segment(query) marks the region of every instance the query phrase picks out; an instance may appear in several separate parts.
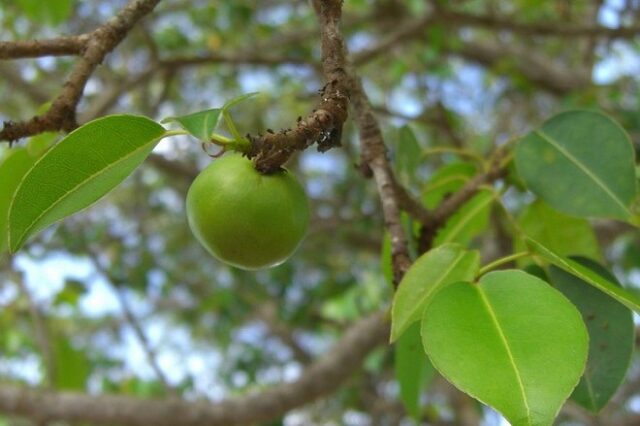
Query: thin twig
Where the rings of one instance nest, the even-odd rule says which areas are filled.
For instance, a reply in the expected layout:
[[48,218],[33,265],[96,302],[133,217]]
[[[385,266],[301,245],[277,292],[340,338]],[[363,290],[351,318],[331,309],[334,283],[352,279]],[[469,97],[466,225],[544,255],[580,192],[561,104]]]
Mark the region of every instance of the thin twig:
[[342,11],[342,0],[318,0],[313,3],[319,19],[322,58],[322,69],[326,84],[321,93],[321,99],[315,110],[304,119],[300,118],[294,129],[283,130],[277,133],[266,133],[265,135],[249,136],[251,143],[251,149],[247,156],[253,159],[257,170],[264,173],[270,173],[279,170],[282,166],[296,150],[304,150],[316,142],[320,153],[340,145],[343,125],[347,117],[349,97],[346,69],[345,46],[339,27]]
[[444,200],[433,212],[431,221],[427,224],[423,224],[420,232],[419,243],[419,250],[423,252],[429,249],[438,231],[446,222],[461,206],[472,198],[479,190],[481,186],[500,178],[506,173],[506,169],[504,160],[508,150],[506,148],[495,151],[487,171],[478,174],[472,178],[460,189],[452,195]]
[[376,183],[381,202],[385,225],[391,236],[391,251],[393,271],[393,283],[397,286],[411,264],[411,260],[408,249],[408,241],[403,228],[400,216],[400,206],[398,192],[400,186],[395,178],[387,156],[387,149],[378,122],[372,111],[368,97],[363,88],[361,80],[352,72],[352,84],[351,88],[353,108],[355,112],[354,118],[359,131],[362,150],[362,165],[365,175],[373,176]]
[[278,317],[276,304],[272,302],[268,302],[257,307],[256,314],[265,324],[268,328],[270,333],[276,337],[290,349],[294,358],[303,365],[307,365],[312,361],[312,357],[310,353],[300,345],[294,335],[293,330],[281,321]]
[[31,58],[51,56],[81,55],[86,47],[88,42],[91,38],[91,34],[84,34],[76,36],[69,36],[43,40],[11,41],[0,41],[0,59],[10,59]]
[[76,114],[76,107],[83,93],[85,85],[96,68],[104,59],[126,36],[128,32],[141,18],[150,13],[160,0],[131,0],[119,13],[93,32],[89,34],[82,55],[75,64],[60,93],[45,113],[22,122],[5,122],[4,127],[0,132],[0,141],[5,140],[11,142],[26,136],[33,135],[47,131],[55,131],[60,130],[69,131],[77,127]]
[[380,312],[360,320],[344,333],[341,339],[319,359],[306,369],[298,379],[292,382],[280,384],[259,393],[238,397],[217,403],[198,401],[185,401],[174,398],[158,399],[140,399],[129,396],[101,395],[67,392],[47,392],[6,384],[0,384],[0,411],[9,415],[20,415],[29,418],[46,418],[52,421],[75,423],[85,422],[98,425],[146,426],[150,425],[159,426],[243,425],[262,423],[277,418],[292,409],[334,392],[358,369],[370,351],[388,339],[389,328],[385,313]]

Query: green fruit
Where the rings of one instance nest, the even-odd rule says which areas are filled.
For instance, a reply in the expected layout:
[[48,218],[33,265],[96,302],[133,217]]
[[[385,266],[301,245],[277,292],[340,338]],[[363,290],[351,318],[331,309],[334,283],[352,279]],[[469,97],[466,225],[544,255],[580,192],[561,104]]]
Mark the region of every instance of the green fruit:
[[291,173],[285,170],[264,176],[255,170],[251,161],[238,154],[230,154],[217,159],[197,176],[187,194],[186,209],[190,228],[200,243],[217,259],[242,269],[254,270],[276,266],[285,261],[297,248],[307,229],[309,221],[308,200],[302,187]]

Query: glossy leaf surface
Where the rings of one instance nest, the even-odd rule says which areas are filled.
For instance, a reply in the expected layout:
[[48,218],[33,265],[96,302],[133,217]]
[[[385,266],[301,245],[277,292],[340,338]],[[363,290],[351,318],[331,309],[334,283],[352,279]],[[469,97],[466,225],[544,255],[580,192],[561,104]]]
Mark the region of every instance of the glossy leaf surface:
[[434,241],[435,246],[452,242],[468,245],[472,239],[484,231],[487,227],[489,223],[489,216],[491,209],[491,205],[494,199],[494,193],[490,190],[482,190],[467,202],[448,220],[443,228],[437,235]]
[[27,171],[16,190],[9,209],[9,249],[13,252],[17,251],[30,236],[61,219],[81,210],[94,203],[125,179],[148,155],[165,132],[164,128],[155,122],[145,117],[124,115],[114,115],[92,121],[75,130],[49,150]]
[[222,116],[222,111],[221,107],[216,109],[211,109],[182,116],[170,117],[163,119],[162,123],[176,122],[185,130],[190,134],[201,141],[209,141],[213,133],[220,123],[220,120]]
[[24,148],[18,148],[6,154],[5,158],[0,163],[0,252],[4,251],[8,246],[8,217],[10,204],[16,190],[23,176],[36,161],[38,157],[30,155],[28,150]]
[[579,312],[562,294],[538,278],[517,270],[491,272],[481,278],[479,284],[461,282],[450,285],[438,292],[425,310],[422,325],[423,344],[435,368],[458,388],[499,411],[514,426],[536,426],[551,425],[559,410],[577,384],[584,369],[588,350],[588,338],[586,329]]
[[420,320],[422,313],[434,293],[442,287],[455,282],[473,279],[479,268],[480,257],[478,251],[468,251],[456,244],[446,244],[432,250],[418,258],[407,272],[399,285],[393,301],[392,312],[392,320],[391,341],[395,340],[414,322]]
[[581,264],[571,259],[561,256],[532,239],[527,239],[526,242],[529,247],[548,262],[569,273],[581,279],[586,283],[591,285],[610,296],[634,311],[640,312],[640,297],[633,293],[628,291],[611,281]]

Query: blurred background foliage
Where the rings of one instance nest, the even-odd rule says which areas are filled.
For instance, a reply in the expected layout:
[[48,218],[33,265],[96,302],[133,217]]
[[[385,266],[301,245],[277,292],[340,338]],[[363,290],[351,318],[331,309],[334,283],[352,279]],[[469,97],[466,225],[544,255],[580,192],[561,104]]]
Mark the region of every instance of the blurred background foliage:
[[[15,257],[0,257],[0,374],[3,381],[60,389],[145,396],[180,395],[190,399],[227,397],[295,378],[309,361],[328,348],[354,320],[388,305],[392,294],[383,222],[374,185],[360,174],[358,136],[349,122],[343,136],[344,147],[320,155],[311,149],[295,157],[288,165],[307,187],[313,214],[311,229],[294,258],[277,268],[252,274],[232,269],[211,258],[189,233],[183,203],[190,180],[210,161],[196,141],[182,136],[163,141],[142,168],[100,203],[44,232]],[[601,108],[619,120],[631,135],[637,149],[640,142],[639,39],[541,34],[516,29],[542,23],[554,27],[639,25],[640,3],[633,0],[461,0],[449,1],[349,0],[344,3],[343,32],[380,120],[399,180],[431,208],[482,168],[490,149],[524,133],[552,114],[567,108]],[[288,127],[311,109],[322,86],[316,18],[307,1],[165,0],[127,38],[92,76],[79,108],[81,122],[110,113],[124,112],[160,118],[216,107],[240,93],[259,91],[262,95],[232,110],[242,132],[256,133]],[[393,376],[393,350],[381,347],[336,395],[293,412],[274,424],[409,424]],[[0,0],[0,39],[23,40],[91,31],[123,7],[125,0]],[[20,120],[36,114],[56,95],[75,58],[63,57],[0,62],[0,120]],[[546,214],[544,206],[527,207],[531,195],[513,188],[503,195],[504,208],[488,205],[463,232],[462,241],[480,249],[486,261],[511,252],[510,217],[520,218],[521,226],[536,227],[535,217]],[[608,220],[579,224],[587,228],[586,251],[598,253],[626,285],[640,287],[640,236],[638,230]],[[440,377],[423,390],[423,419],[431,424],[500,424],[499,416],[455,391]],[[623,388],[601,415],[599,423],[569,403],[558,424],[623,424],[629,416],[640,413],[640,365],[636,357]],[[469,15],[498,16],[515,24],[513,29],[496,24],[472,25],[455,18],[438,17],[410,32],[410,25],[438,8]],[[36,149],[61,137],[48,133],[20,143]],[[16,420],[0,417],[0,426],[18,424]]]

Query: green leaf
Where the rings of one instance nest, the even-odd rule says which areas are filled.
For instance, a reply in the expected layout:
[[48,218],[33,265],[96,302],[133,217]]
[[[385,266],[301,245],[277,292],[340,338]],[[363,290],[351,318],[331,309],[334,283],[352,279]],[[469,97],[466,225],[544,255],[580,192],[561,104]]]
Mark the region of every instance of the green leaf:
[[225,111],[231,108],[239,103],[244,101],[259,94],[259,92],[252,92],[244,94],[243,94],[233,98],[229,100],[223,105],[222,110]]
[[397,341],[395,345],[395,376],[399,386],[400,398],[408,413],[418,421],[420,418],[420,393],[434,377],[435,371],[424,351],[422,347],[420,333],[420,323],[413,323]]
[[615,299],[629,308],[640,313],[640,298],[633,293],[628,291],[577,262],[571,259],[563,257],[549,249],[532,239],[527,238],[526,243],[529,248],[550,263],[579,278]]
[[630,218],[629,206],[636,194],[636,182],[634,176],[634,152],[628,135],[617,123],[602,113],[591,111],[569,111],[555,116],[520,140],[515,151],[515,161],[519,173],[529,189],[553,207],[567,214],[583,217],[608,217],[625,220]]
[[46,150],[50,148],[57,139],[59,139],[59,133],[55,132],[45,132],[29,138],[26,148],[30,155],[34,157],[38,157],[43,154]]
[[85,294],[87,290],[85,284],[82,282],[71,278],[67,278],[64,283],[64,287],[56,296],[53,301],[53,306],[68,305],[74,307],[76,307],[81,296]]
[[391,251],[391,238],[389,232],[385,231],[383,238],[380,259],[380,267],[384,278],[386,282],[392,285],[393,281],[393,271]]
[[438,246],[445,243],[456,242],[464,245],[468,245],[474,237],[481,233],[488,227],[491,205],[494,199],[494,193],[490,190],[481,190],[472,199],[467,202],[448,220],[443,228],[438,232],[433,245]]
[[398,142],[395,162],[398,172],[399,177],[403,182],[408,183],[414,182],[416,178],[415,174],[418,167],[421,163],[422,150],[418,141],[413,131],[409,126],[405,125],[399,129]]
[[10,203],[19,184],[22,178],[35,162],[38,157],[30,155],[28,150],[24,148],[15,148],[8,152],[0,165],[0,253],[4,251],[8,246],[8,219]]
[[55,389],[68,390],[84,390],[86,382],[90,372],[90,363],[85,353],[72,347],[66,338],[60,336],[55,339],[54,344],[55,374],[54,383]]
[[478,285],[465,282],[452,284],[439,291],[425,310],[422,322],[423,345],[435,368],[456,387],[497,410],[514,426],[551,425],[560,408],[576,386],[584,369],[588,350],[588,334],[579,312],[562,294],[540,279],[517,270],[495,271],[483,276]]
[[211,109],[190,114],[182,116],[164,118],[161,122],[163,123],[176,122],[185,130],[190,134],[201,141],[210,141],[212,135],[219,125],[223,110],[220,108],[215,109]]
[[49,0],[45,1],[37,0],[16,0],[17,4],[30,19],[37,21],[45,21],[54,25],[60,24],[61,23],[68,19],[73,7],[74,0]]
[[[595,233],[587,220],[566,215],[551,208],[541,201],[536,201],[527,207],[518,219],[519,228],[529,237],[539,242],[560,255],[582,255],[596,259],[602,259],[599,245]],[[514,251],[518,252],[527,249],[521,236],[517,236],[514,240]]]
[[89,122],[71,133],[44,154],[29,170],[24,176],[15,193],[9,209],[9,249],[13,252],[17,251],[29,237],[52,224],[91,205],[124,180],[148,155],[165,132],[164,128],[148,118],[128,115],[113,115]]
[[478,271],[480,260],[479,252],[464,250],[459,244],[445,244],[426,253],[417,259],[404,276],[394,297],[391,315],[392,319],[391,342],[395,341],[411,324],[420,319],[425,308],[435,292],[444,286],[459,281],[472,280]]
[[[581,279],[552,265],[549,270],[549,276],[553,285],[565,295],[580,311],[589,333],[589,355],[584,375],[570,398],[593,413],[599,412],[608,402],[620,385],[626,374],[633,353],[635,334],[632,312],[628,308],[594,288],[589,286]],[[620,286],[615,277],[606,269],[588,258],[576,257],[575,261],[607,280]]]
[[435,172],[427,185],[422,197],[425,205],[429,208],[435,208],[446,196],[455,192],[463,186],[465,182],[471,178],[477,171],[474,165],[467,163],[454,163],[442,167]]

